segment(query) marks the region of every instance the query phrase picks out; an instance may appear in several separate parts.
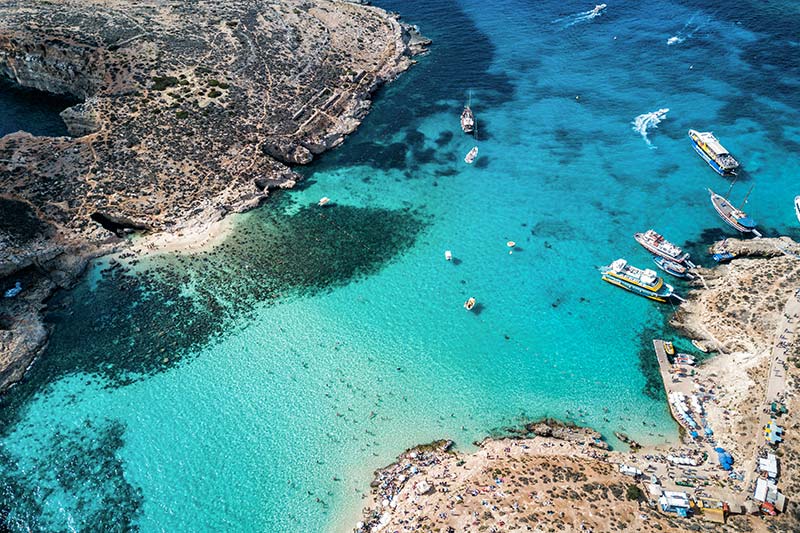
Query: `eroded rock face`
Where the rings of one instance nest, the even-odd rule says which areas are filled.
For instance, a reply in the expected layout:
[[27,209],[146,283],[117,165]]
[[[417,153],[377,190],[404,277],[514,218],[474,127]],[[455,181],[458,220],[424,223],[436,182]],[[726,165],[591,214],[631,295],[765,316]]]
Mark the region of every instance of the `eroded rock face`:
[[[118,244],[117,236],[127,228],[154,232],[178,231],[196,217],[213,218],[258,206],[273,187],[291,187],[299,177],[288,165],[308,163],[315,155],[341,143],[368,111],[372,91],[407,68],[419,43],[395,17],[377,8],[332,0],[224,0],[179,2],[103,0],[61,2],[0,0],[0,74],[26,87],[73,95],[84,101],[61,113],[73,137],[45,138],[19,132],[0,138],[0,199],[22,203],[49,231],[14,240],[0,227],[0,286],[8,283],[15,272],[30,265],[30,248],[47,254],[58,247],[59,254],[96,254]],[[0,315],[9,316],[7,302],[0,301]],[[47,278],[47,261],[36,266]],[[13,317],[32,315],[18,310]]]
[[732,252],[736,257],[730,263],[717,266],[712,269],[699,269],[703,279],[695,282],[696,289],[690,292],[686,301],[672,319],[671,324],[680,329],[690,338],[701,340],[714,349],[721,349],[726,352],[743,351],[758,353],[772,345],[775,328],[787,300],[797,289],[800,284],[800,262],[796,259],[800,251],[800,245],[788,237],[751,239],[728,239],[716,243],[710,248],[712,252]]

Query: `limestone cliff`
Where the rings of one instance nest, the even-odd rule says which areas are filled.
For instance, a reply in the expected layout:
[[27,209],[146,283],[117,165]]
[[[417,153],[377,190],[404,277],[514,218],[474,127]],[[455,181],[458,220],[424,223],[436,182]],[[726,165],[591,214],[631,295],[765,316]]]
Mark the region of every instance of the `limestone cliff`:
[[72,280],[85,258],[120,245],[119,236],[128,231],[177,232],[185,225],[258,206],[274,187],[292,187],[298,178],[289,165],[306,163],[325,150],[338,145],[368,111],[373,90],[409,67],[421,41],[393,16],[378,8],[333,0],[204,0],[131,2],[124,0],[0,0],[0,73],[23,86],[76,96],[82,102],[61,113],[72,137],[46,138],[20,132],[0,138],[0,207],[4,215],[14,212],[25,224],[0,223],[0,290],[23,278],[27,289],[13,301],[0,300],[0,391],[9,381],[3,370],[11,359],[24,368],[31,357],[30,346],[40,347],[44,341],[41,328],[31,328],[49,291]]
[[710,251],[714,253],[726,251],[736,255],[730,263],[719,265],[712,269],[699,269],[702,279],[695,282],[698,289],[690,292],[689,297],[672,319],[672,324],[681,329],[691,338],[702,340],[711,348],[726,352],[737,351],[759,352],[772,344],[774,329],[786,301],[800,285],[800,262],[797,255],[800,251],[800,245],[787,237],[742,240],[728,239],[715,243]]

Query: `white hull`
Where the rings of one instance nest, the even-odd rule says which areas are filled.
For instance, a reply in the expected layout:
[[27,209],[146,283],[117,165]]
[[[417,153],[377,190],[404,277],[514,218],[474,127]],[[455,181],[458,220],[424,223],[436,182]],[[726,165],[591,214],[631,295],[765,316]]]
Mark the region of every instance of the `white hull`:
[[796,216],[799,222],[800,222],[800,196],[796,196],[794,200],[794,205]]

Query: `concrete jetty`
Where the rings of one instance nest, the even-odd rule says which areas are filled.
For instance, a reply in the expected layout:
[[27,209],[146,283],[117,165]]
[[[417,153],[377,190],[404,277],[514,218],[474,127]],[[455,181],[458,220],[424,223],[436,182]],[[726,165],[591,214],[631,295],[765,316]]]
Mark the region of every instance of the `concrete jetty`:
[[676,390],[672,385],[681,382],[679,381],[673,382],[673,377],[671,373],[671,367],[666,352],[663,340],[655,339],[653,343],[657,358],[660,372],[671,415],[681,427],[687,429],[684,423],[672,404],[669,400],[670,393]]

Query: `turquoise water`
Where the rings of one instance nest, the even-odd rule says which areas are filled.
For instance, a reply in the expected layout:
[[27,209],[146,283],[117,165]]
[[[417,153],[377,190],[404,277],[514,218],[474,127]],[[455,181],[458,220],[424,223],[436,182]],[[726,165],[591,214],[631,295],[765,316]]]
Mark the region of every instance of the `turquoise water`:
[[[598,268],[621,256],[644,268],[651,260],[630,235],[652,226],[708,264],[703,247],[729,232],[711,209],[705,187],[727,192],[730,181],[717,176],[693,153],[685,132],[690,128],[714,131],[745,167],[731,197],[738,202],[754,184],[747,206],[765,234],[798,234],[792,209],[799,131],[797,14],[790,6],[754,4],[732,20],[725,5],[645,1],[615,4],[594,20],[580,14],[592,5],[512,2],[437,2],[381,2],[420,26],[436,43],[416,67],[379,93],[372,113],[345,145],[304,170],[308,181],[263,208],[237,218],[234,234],[218,249],[197,256],[165,258],[136,276],[111,271],[100,261],[79,287],[54,299],[50,318],[55,331],[49,348],[25,382],[6,396],[0,416],[3,495],[0,504],[12,529],[98,529],[274,531],[344,530],[354,524],[373,470],[415,443],[448,437],[465,449],[476,439],[531,419],[552,416],[596,427],[614,444],[613,430],[653,444],[677,436],[658,389],[641,367],[652,368],[650,338],[670,332],[663,321],[673,311],[600,282]],[[458,131],[458,115],[469,90],[479,122],[479,157],[472,167],[462,161],[474,142]],[[671,110],[646,141],[631,126],[635,117],[664,108]],[[479,313],[466,313],[461,305],[471,295],[479,301]],[[324,195],[337,204],[321,212],[312,205]],[[442,254],[449,249],[458,261],[447,263]]]

